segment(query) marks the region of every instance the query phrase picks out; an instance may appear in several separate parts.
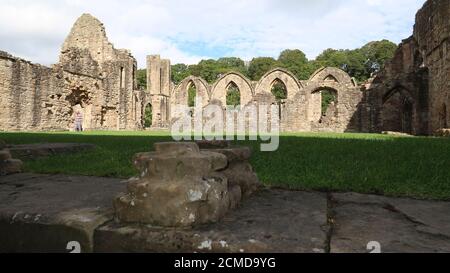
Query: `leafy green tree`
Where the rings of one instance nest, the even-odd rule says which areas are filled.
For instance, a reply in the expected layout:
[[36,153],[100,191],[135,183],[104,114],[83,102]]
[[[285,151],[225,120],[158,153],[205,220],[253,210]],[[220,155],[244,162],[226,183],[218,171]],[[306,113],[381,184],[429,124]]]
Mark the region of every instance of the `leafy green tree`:
[[253,58],[249,65],[248,70],[248,75],[250,79],[256,81],[260,79],[266,73],[272,69],[277,67],[278,66],[278,62],[274,59],[270,57],[259,57],[257,58]]
[[242,59],[234,57],[227,57],[225,58],[221,58],[217,60],[218,65],[218,69],[219,75],[223,75],[232,71],[242,73],[240,74],[246,75],[247,73],[247,69],[245,65],[245,63]]
[[217,60],[217,64],[218,63],[220,67],[225,68],[232,68],[241,69],[245,69],[245,63],[242,59],[234,57],[225,57]]
[[192,75],[203,78],[204,79],[208,82],[211,83],[215,81],[218,77],[217,67],[216,60],[210,59],[208,60],[204,60],[200,61],[197,65],[191,65],[189,68],[192,74]]
[[347,72],[351,76],[361,81],[367,79],[364,63],[365,63],[365,58],[360,49],[352,50],[341,50],[327,49],[321,54],[316,58],[316,62],[322,66],[337,67]]
[[398,46],[394,43],[390,41],[386,40],[377,41],[371,42],[362,47],[361,49],[366,58],[366,62],[365,64],[366,70],[369,75],[377,72],[384,66],[385,62],[393,58],[396,50]]
[[336,94],[334,91],[328,90],[323,90],[321,91],[322,101],[322,116],[326,115],[328,108],[332,102],[336,103],[337,101]]
[[146,69],[139,69],[136,74],[137,82],[137,86],[139,90],[143,90],[146,89],[147,85],[147,78]]
[[359,81],[365,81],[374,73],[379,71],[384,66],[385,62],[393,57],[396,49],[397,45],[387,40],[380,41],[370,42],[361,48],[352,50],[342,50],[328,49],[321,53],[315,60],[316,65],[336,67],[340,68],[347,72],[350,76],[354,77]]
[[297,49],[293,50],[284,50],[280,55],[278,59],[278,64],[279,62],[280,67],[284,68],[295,74],[297,78],[301,80],[307,80],[314,71],[314,69],[307,59],[305,54],[300,50]]
[[236,106],[240,105],[240,92],[238,88],[235,84],[231,83],[229,87],[228,87],[226,99],[227,106]]
[[367,80],[370,76],[367,72],[365,67],[366,57],[360,49],[356,49],[354,50],[348,50],[347,53],[347,62],[345,71],[350,75],[355,78],[359,81],[363,81]]
[[[282,67],[294,73],[299,80],[307,80],[313,72],[322,67],[330,66],[340,68],[359,81],[364,81],[370,77],[373,73],[377,72],[382,68],[386,61],[392,58],[397,47],[395,44],[387,40],[382,40],[368,43],[361,48],[352,50],[344,49],[329,49],[325,50],[314,60],[309,61],[301,50],[297,49],[287,49],[281,52],[277,60],[270,57],[259,57],[252,59],[247,68],[244,61],[239,58],[233,57],[226,57],[216,60],[210,59],[201,61],[196,65],[177,64],[172,66],[172,80],[175,84],[179,84],[182,80],[191,75],[200,77],[211,83],[215,82],[220,76],[232,71],[239,72],[248,77],[253,81],[257,81],[267,72],[277,67]],[[145,89],[146,85],[146,75],[145,70],[138,70],[137,76],[139,88]]]
[[176,64],[171,66],[171,75],[172,81],[176,84],[178,84],[184,79],[191,75],[191,72],[186,64]]
[[192,85],[188,90],[188,105],[189,107],[193,107],[195,106],[195,102],[197,91],[194,85]]
[[324,50],[316,59],[315,62],[319,65],[325,67],[329,66],[332,67],[336,67],[341,69],[346,70],[348,66],[348,51],[350,50],[340,50],[330,49],[332,48]]
[[144,118],[144,124],[145,128],[147,128],[151,127],[152,123],[152,105],[150,104],[148,104],[145,109]]
[[278,104],[280,104],[282,100],[287,99],[287,91],[285,86],[283,82],[277,81],[273,86],[271,91],[272,93],[275,97]]

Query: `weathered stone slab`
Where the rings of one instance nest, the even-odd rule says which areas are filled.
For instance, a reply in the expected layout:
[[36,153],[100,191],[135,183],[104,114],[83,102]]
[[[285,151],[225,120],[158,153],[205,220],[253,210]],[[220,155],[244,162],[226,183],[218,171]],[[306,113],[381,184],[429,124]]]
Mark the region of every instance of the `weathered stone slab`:
[[12,158],[10,152],[6,150],[0,150],[0,161],[8,160]]
[[213,152],[224,154],[227,158],[229,163],[231,163],[239,161],[246,161],[250,159],[251,155],[251,149],[248,147],[235,147],[231,148],[215,149],[210,149],[210,151],[215,151]]
[[34,159],[48,156],[57,154],[74,153],[94,149],[95,145],[91,144],[81,143],[44,143],[42,144],[32,144],[12,145],[8,147],[13,157],[25,160],[28,159]]
[[4,160],[0,161],[0,176],[5,175],[7,175],[21,172],[22,170],[22,166],[23,164],[21,160],[15,159],[6,159],[8,160]]
[[22,165],[23,165],[22,161],[17,159],[13,159],[9,150],[7,149],[2,149],[6,147],[6,146],[5,142],[0,140],[0,176],[2,176],[16,173],[20,173],[22,170]]
[[191,226],[219,221],[231,207],[236,207],[235,200],[241,197],[241,191],[231,197],[234,192],[229,192],[227,178],[216,171],[227,167],[227,158],[223,154],[210,152],[200,152],[199,148],[196,143],[182,142],[155,143],[155,152],[137,154],[133,160],[141,175],[128,180],[127,192],[119,195],[113,202],[117,217],[121,222],[149,224],[171,227]]
[[95,231],[95,252],[175,252],[179,253],[206,252],[230,252],[234,253],[247,252],[247,253],[272,252],[321,253],[326,251],[327,241],[327,199],[325,194],[317,193],[282,191],[278,190],[264,190],[245,201],[239,209],[231,212],[220,222],[192,228],[164,228],[147,225],[129,225],[110,222]]
[[222,149],[229,148],[231,145],[230,141],[222,140],[198,140],[200,141],[196,141],[196,142],[200,149]]
[[229,141],[207,141],[196,141],[202,149],[202,151],[208,151],[225,155],[228,162],[228,166],[222,170],[220,172],[227,177],[229,186],[240,186],[242,197],[247,198],[259,189],[263,187],[262,183],[260,182],[249,161],[252,153],[250,147],[232,147]]
[[410,137],[413,135],[406,133],[401,132],[389,131],[383,131],[382,134],[387,135],[393,136],[406,137]]
[[450,137],[450,129],[440,129],[436,131],[434,135],[438,137]]
[[81,252],[91,252],[93,248],[93,231],[100,225],[113,218],[112,200],[115,195],[124,189],[125,185],[118,179],[92,177],[51,175],[17,174],[0,178],[0,252],[67,252],[66,247],[68,242],[75,241],[81,243]]
[[367,244],[372,241],[380,242],[382,252],[404,253],[441,252],[450,252],[450,202],[425,201],[402,198],[398,199],[379,196],[346,193],[344,194],[333,194],[333,211],[334,225],[331,242],[331,252],[361,253],[368,252]]

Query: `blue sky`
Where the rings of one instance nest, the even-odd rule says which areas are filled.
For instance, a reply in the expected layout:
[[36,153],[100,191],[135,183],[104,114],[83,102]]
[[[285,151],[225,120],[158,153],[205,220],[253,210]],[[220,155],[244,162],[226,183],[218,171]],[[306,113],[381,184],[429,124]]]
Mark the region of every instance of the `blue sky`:
[[205,58],[216,58],[230,56],[242,57],[245,61],[258,56],[268,56],[277,57],[281,50],[298,48],[304,51],[309,59],[313,59],[326,48],[357,48],[372,40],[388,39],[398,43],[412,34],[415,14],[426,0],[239,0],[124,0],[0,0],[0,49],[29,60],[47,65],[57,62],[60,48],[73,23],[81,14],[86,12],[95,16],[104,23],[109,38],[116,48],[129,48],[142,68],[145,64],[145,56],[149,54],[159,54],[175,63],[181,62],[191,64]]

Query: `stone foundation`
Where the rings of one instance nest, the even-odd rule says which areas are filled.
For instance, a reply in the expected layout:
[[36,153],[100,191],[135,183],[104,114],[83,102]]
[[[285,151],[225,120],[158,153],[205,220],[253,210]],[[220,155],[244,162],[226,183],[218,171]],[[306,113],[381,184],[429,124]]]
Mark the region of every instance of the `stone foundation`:
[[374,241],[380,242],[382,253],[398,252],[403,253],[450,252],[450,202],[426,201],[349,193],[327,193],[276,190],[272,189],[260,191],[242,202],[240,208],[229,213],[219,222],[190,228],[159,227],[134,223],[119,223],[115,221],[111,200],[120,192],[125,190],[125,185],[120,179],[61,175],[45,175],[21,173],[0,177],[0,253],[23,252],[54,252],[69,253],[73,248],[68,248],[69,242],[79,242],[81,252],[162,253],[174,252],[181,253],[260,253],[321,253],[325,252],[340,253],[367,253],[367,242]]
[[450,129],[440,129],[435,132],[435,136],[442,137],[450,137]]
[[191,226],[216,222],[223,218],[229,210],[237,208],[242,200],[242,196],[248,196],[256,190],[260,184],[249,163],[250,152],[245,148],[229,148],[209,150],[200,150],[196,143],[172,143],[155,143],[155,152],[137,154],[133,160],[140,173],[138,177],[133,178],[128,181],[128,192],[117,197],[114,201],[117,219],[122,222],[131,223],[141,223],[167,227]]
[[9,150],[5,149],[6,148],[6,144],[1,140],[0,141],[0,176],[12,174],[21,172],[22,170],[22,165],[23,165],[22,161],[17,159],[13,159]]
[[228,161],[228,165],[226,169],[219,172],[227,177],[230,191],[238,192],[243,198],[247,198],[259,189],[263,187],[252,167],[249,162],[251,155],[251,150],[247,147],[232,147],[229,141],[197,141],[198,146],[205,151],[210,151],[222,154],[226,156]]

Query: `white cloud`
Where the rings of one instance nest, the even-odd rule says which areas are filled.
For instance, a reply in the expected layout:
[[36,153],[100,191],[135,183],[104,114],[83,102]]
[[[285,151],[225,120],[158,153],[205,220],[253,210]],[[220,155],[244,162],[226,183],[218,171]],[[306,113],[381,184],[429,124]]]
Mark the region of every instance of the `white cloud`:
[[140,67],[145,66],[145,55],[150,54],[160,54],[165,58],[169,58],[174,62],[195,63],[202,58],[217,57],[221,55],[236,56],[246,59],[264,55],[276,57],[281,50],[288,48],[301,48],[309,58],[313,58],[326,48],[356,48],[369,41],[386,38],[398,42],[411,35],[415,12],[426,0],[317,0],[313,1],[307,0],[219,0],[215,1],[201,0],[178,1],[174,0],[131,0],[127,1],[111,0],[46,0],[37,1],[27,0],[0,0],[0,49],[39,63],[48,64],[56,62],[60,47],[76,18],[86,11],[97,17],[105,24],[109,39],[119,48],[129,48],[137,59]]

